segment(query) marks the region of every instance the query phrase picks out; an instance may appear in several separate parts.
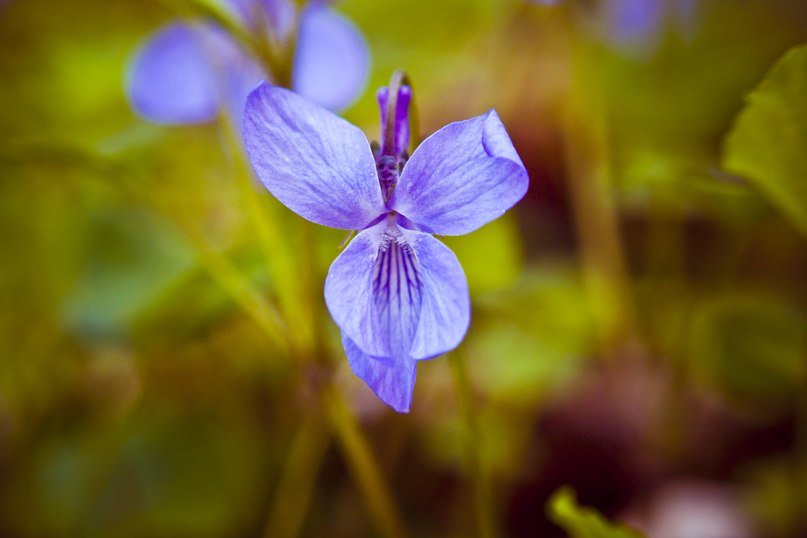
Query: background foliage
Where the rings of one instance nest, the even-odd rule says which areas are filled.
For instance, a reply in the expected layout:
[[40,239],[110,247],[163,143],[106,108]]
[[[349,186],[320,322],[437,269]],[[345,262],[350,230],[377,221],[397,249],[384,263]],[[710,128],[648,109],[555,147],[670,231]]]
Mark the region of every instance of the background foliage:
[[[452,357],[422,364],[411,415],[397,416],[379,403],[343,361],[335,326],[322,315],[321,281],[344,235],[331,229],[300,234],[297,217],[247,182],[240,146],[226,122],[194,127],[159,127],[134,116],[122,90],[128,61],[142,38],[189,7],[177,1],[8,0],[0,5],[0,535],[7,536],[324,536],[370,536],[384,532],[344,445],[346,436],[320,417],[321,379],[329,378],[352,416],[377,463],[406,532],[418,536],[632,536],[634,532],[578,506],[567,489],[546,502],[564,484],[573,487],[581,504],[653,536],[754,536],[795,536],[807,533],[807,247],[807,50],[793,47],[807,40],[807,8],[801,0],[701,0],[679,17],[679,0],[662,3],[664,16],[647,31],[619,34],[607,15],[617,2],[525,2],[517,0],[345,0],[336,4],[365,34],[373,58],[368,90],[344,116],[378,139],[375,91],[396,68],[405,68],[415,84],[423,133],[496,107],[531,175],[531,190],[513,212],[467,237],[445,239],[467,270],[474,318],[466,341]],[[278,297],[294,320],[318,315],[329,361],[315,368],[290,361],[268,330],[265,297]],[[252,210],[271,214],[286,250],[267,252],[250,216]],[[316,313],[283,300],[291,293],[310,293]],[[467,374],[467,399],[452,381],[455,362]],[[302,267],[298,252],[314,246],[316,266]],[[281,270],[268,277],[266,257]]]

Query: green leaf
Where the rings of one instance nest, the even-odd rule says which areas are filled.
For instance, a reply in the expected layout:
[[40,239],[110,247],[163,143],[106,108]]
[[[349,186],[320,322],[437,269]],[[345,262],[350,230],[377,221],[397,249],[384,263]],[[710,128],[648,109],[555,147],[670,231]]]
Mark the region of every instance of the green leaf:
[[548,513],[551,519],[569,533],[571,538],[641,538],[641,534],[627,527],[611,523],[593,509],[582,507],[577,503],[575,492],[570,487],[564,487],[556,491],[548,503]]
[[64,314],[69,325],[84,336],[95,337],[118,335],[126,331],[135,316],[155,301],[194,265],[193,257],[183,242],[160,222],[138,209],[126,206],[104,208],[91,218],[86,234],[85,263],[81,277],[64,302]]
[[739,406],[755,413],[788,410],[807,377],[807,365],[803,362],[807,350],[807,330],[802,312],[788,300],[773,295],[751,291],[734,291],[730,293],[709,297],[695,306],[691,316],[690,341],[690,368],[694,378],[713,388]]
[[746,99],[746,106],[740,113],[725,143],[723,165],[728,171],[745,176],[763,192],[802,233],[807,234],[807,44],[790,50],[778,61],[759,85]]

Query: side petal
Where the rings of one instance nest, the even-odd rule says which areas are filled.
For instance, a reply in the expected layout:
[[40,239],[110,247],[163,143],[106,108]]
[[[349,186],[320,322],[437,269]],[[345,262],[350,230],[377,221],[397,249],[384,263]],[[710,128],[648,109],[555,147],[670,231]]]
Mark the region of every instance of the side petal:
[[353,102],[365,88],[369,69],[369,54],[367,45],[362,35],[352,23],[332,10],[324,7],[312,6],[303,12],[298,37],[293,74],[293,88],[299,94],[331,110],[341,110]]
[[421,282],[422,288],[422,303],[417,326],[409,353],[413,359],[421,360],[435,357],[457,347],[465,336],[470,322],[470,301],[467,281],[462,268],[454,253],[440,241],[425,233],[402,229],[403,235],[414,250],[422,268]]
[[361,229],[386,211],[384,205],[369,144],[361,131],[344,120],[287,90],[262,83],[248,96],[243,121],[243,133],[247,152],[257,176],[271,193],[290,209],[308,220],[330,227],[346,229]]
[[382,401],[400,413],[406,413],[410,409],[416,374],[416,363],[413,359],[394,360],[386,358],[375,358],[366,354],[354,343],[347,336],[343,335],[343,344],[350,366],[354,373],[364,381]]
[[359,233],[342,252],[331,265],[325,282],[324,293],[326,304],[332,317],[343,333],[358,345],[364,351],[375,356],[389,356],[389,346],[383,335],[376,310],[373,292],[373,276],[381,241],[386,226],[383,222]]
[[136,53],[127,76],[128,95],[134,109],[145,118],[155,122],[167,124],[190,124],[211,121],[216,117],[218,104],[216,76],[206,54],[203,29],[177,23],[165,27],[154,36]]
[[524,196],[528,187],[527,173],[495,111],[444,127],[423,141],[406,164],[390,202],[391,207],[415,223],[434,233],[446,235],[461,235],[472,231],[500,216]]

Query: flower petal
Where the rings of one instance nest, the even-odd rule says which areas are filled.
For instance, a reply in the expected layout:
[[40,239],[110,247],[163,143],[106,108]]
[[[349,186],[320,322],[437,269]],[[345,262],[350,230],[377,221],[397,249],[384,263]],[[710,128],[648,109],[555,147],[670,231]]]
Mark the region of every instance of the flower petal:
[[407,358],[396,360],[385,358],[374,358],[365,353],[345,335],[343,335],[343,345],[352,371],[365,382],[382,401],[400,413],[408,412],[410,408],[416,375],[416,364],[414,360]]
[[369,68],[369,54],[367,45],[363,37],[352,23],[329,8],[312,6],[303,12],[299,30],[293,75],[293,88],[299,94],[331,110],[340,110],[346,107],[356,99],[365,87]]
[[460,264],[450,249],[428,234],[401,228],[385,220],[373,227],[360,233],[332,264],[325,285],[325,299],[332,316],[342,331],[360,349],[372,357],[388,357],[394,360],[431,358],[455,348],[465,335],[470,321],[470,305],[467,282]]
[[[404,85],[399,87],[396,105],[396,115],[394,125],[394,148],[387,148],[384,146],[385,142],[382,135],[380,143],[382,154],[386,154],[399,156],[406,152],[409,146],[410,134],[409,107],[412,96],[411,87]],[[380,87],[377,93],[377,100],[379,105],[381,121],[380,122],[382,134],[385,128],[387,119],[387,110],[389,98],[389,87]]]
[[528,187],[527,173],[495,111],[444,127],[429,137],[416,149],[404,168],[389,206],[428,231],[445,235],[461,235],[474,230],[500,216],[522,198]]
[[609,36],[615,43],[629,46],[647,45],[651,38],[661,29],[666,7],[664,0],[614,0],[607,4],[606,22]]
[[247,151],[257,175],[270,192],[285,205],[301,216],[318,224],[343,229],[361,229],[386,211],[376,173],[374,160],[367,140],[361,131],[344,120],[287,90],[262,83],[248,97],[245,111],[243,132]]
[[470,322],[470,301],[467,281],[462,268],[454,253],[441,242],[428,234],[410,230],[402,229],[403,236],[414,251],[422,268],[421,275],[422,299],[417,328],[408,355],[417,360],[429,359],[456,348],[465,336]]
[[423,268],[415,252],[397,225],[385,219],[372,228],[364,231],[358,235],[332,265],[325,286],[325,299],[331,313],[338,326],[360,349],[371,355],[398,359],[407,358],[418,326],[423,298]]
[[127,77],[128,94],[134,108],[139,114],[152,121],[169,124],[185,124],[206,122],[216,118],[218,105],[216,76],[206,54],[203,29],[180,24],[172,24],[162,29],[141,48],[134,59]]
[[361,232],[353,239],[331,265],[326,279],[324,291],[326,304],[334,320],[346,336],[352,340],[365,352],[375,356],[389,356],[389,347],[387,341],[383,338],[373,296],[373,276],[380,245],[387,223],[382,222]]

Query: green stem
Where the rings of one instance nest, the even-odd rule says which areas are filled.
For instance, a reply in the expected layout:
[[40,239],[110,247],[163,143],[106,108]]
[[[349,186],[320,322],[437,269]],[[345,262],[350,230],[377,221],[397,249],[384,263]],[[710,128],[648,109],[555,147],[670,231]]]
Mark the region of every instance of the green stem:
[[323,390],[323,404],[351,468],[360,485],[364,499],[374,518],[381,534],[389,538],[402,538],[405,534],[387,486],[373,457],[367,440],[362,434],[357,422],[339,393],[332,386]]
[[272,285],[272,291],[276,298],[281,313],[288,327],[294,327],[298,330],[286,332],[290,347],[297,355],[311,336],[304,332],[310,315],[300,303],[299,298],[304,292],[307,283],[298,278],[299,272],[295,264],[293,249],[284,233],[282,208],[276,199],[261,195],[253,175],[242,146],[238,140],[232,122],[229,118],[223,117],[224,133],[229,150],[229,155],[242,195],[249,221],[255,231],[258,238]]
[[481,452],[482,440],[476,413],[474,411],[474,402],[466,367],[464,354],[460,349],[450,354],[449,359],[458,396],[459,409],[464,427],[464,441],[467,460],[466,470],[473,487],[474,503],[478,534],[482,538],[493,538],[498,536],[495,520],[491,486],[489,477],[484,465]]
[[802,388],[797,396],[796,407],[796,439],[794,445],[794,460],[793,465],[794,471],[792,475],[791,485],[796,501],[797,512],[800,516],[801,520],[797,522],[800,528],[807,526],[807,500],[802,493],[807,485],[807,389],[802,382]]
[[200,238],[187,234],[185,235],[195,249],[199,261],[211,276],[258,325],[267,335],[282,353],[288,355],[290,351],[286,337],[288,330],[277,310],[272,303],[268,302],[241,273],[227,257],[209,248]]
[[315,413],[310,413],[303,421],[292,443],[289,455],[283,467],[283,472],[274,497],[275,501],[270,510],[264,534],[266,538],[280,537],[293,538],[299,534],[314,490],[314,485],[329,444],[329,435],[322,422],[322,417]]
[[[296,267],[291,249],[285,237],[277,232],[277,219],[271,220],[265,214],[255,191],[249,170],[242,158],[236,157],[239,175],[252,222],[256,225],[276,287],[286,320],[295,330],[286,332],[287,344],[301,365],[311,363],[325,368],[328,361],[322,335],[322,309],[318,308],[313,290],[322,289],[317,282],[316,231],[311,223],[298,218],[298,254]],[[370,492],[368,505],[387,536],[394,537],[402,536],[400,524],[386,484],[355,419],[337,393],[332,391],[331,396],[322,398],[322,406],[338,406],[336,410],[326,409],[326,414],[349,461],[353,462],[352,469],[362,491]],[[312,488],[316,473],[294,480],[294,486],[302,493]],[[270,514],[268,530],[277,528],[278,503],[282,505],[283,487]],[[303,444],[295,444],[298,450],[293,450],[290,463],[300,459],[304,460],[316,456],[307,452]],[[307,502],[300,501],[293,507],[302,511],[294,517],[303,518]],[[290,519],[287,529],[293,530],[300,526]],[[241,147],[236,147],[236,154],[241,156]],[[292,476],[299,471],[289,470]],[[276,536],[287,536],[277,532]]]
[[634,305],[619,226],[617,203],[612,182],[612,164],[607,126],[606,103],[601,91],[597,90],[601,85],[589,60],[593,52],[585,43],[578,43],[576,49],[576,90],[565,118],[565,154],[569,175],[569,187],[582,258],[583,272],[600,340],[600,351],[607,357],[621,344],[637,342]]

